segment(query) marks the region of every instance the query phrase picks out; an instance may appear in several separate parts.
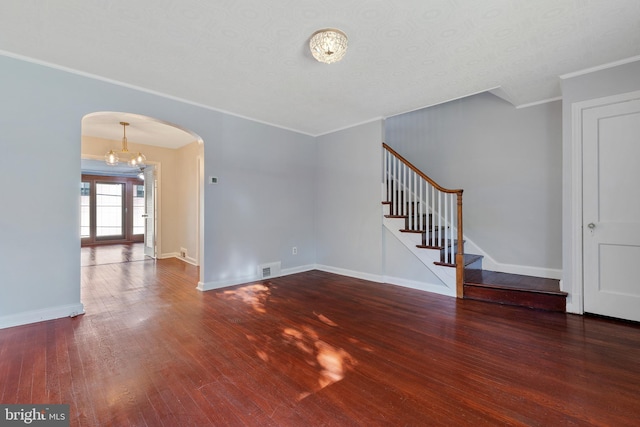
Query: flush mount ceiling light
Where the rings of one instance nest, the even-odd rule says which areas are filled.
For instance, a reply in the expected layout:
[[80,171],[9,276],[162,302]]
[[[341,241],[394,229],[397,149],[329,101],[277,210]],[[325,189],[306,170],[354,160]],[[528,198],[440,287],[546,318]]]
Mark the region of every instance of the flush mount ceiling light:
[[113,150],[109,150],[105,155],[105,160],[106,164],[110,166],[114,166],[119,163],[120,159],[118,154],[120,154],[124,157],[128,157],[127,164],[132,167],[141,167],[145,166],[146,158],[141,152],[134,154],[130,153],[128,149],[128,145],[126,135],[126,127],[130,125],[129,123],[125,122],[119,122],[123,127],[122,147],[120,153]]
[[310,39],[310,50],[315,59],[321,62],[329,64],[340,61],[345,55],[347,48],[347,35],[338,29],[324,29],[315,32]]

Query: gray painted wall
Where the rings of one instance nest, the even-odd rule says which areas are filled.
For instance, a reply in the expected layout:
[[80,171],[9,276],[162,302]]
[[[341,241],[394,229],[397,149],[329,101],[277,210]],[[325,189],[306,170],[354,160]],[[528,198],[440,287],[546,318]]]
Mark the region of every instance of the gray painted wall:
[[[284,269],[310,265],[315,261],[314,222],[314,189],[315,139],[309,136],[257,123],[152,94],[7,57],[0,57],[0,145],[4,154],[0,157],[1,197],[4,207],[0,212],[0,327],[17,323],[26,323],[48,317],[60,317],[82,309],[80,291],[79,194],[81,121],[84,115],[98,111],[124,111],[152,117],[190,129],[204,140],[205,176],[218,175],[221,183],[204,187],[204,250],[202,254],[201,279],[208,284],[230,283],[255,274],[257,263],[281,261]],[[297,256],[290,255],[294,243],[301,250]]]
[[381,280],[382,270],[381,150],[383,121],[377,121],[323,136],[317,137],[316,224],[317,264],[332,267],[331,271],[342,272],[375,280]]
[[[574,103],[589,100],[636,91],[640,90],[640,60],[628,64],[563,79],[562,83],[563,101],[563,237],[563,290],[570,292],[574,286],[573,257],[576,242],[573,241],[572,231],[581,229],[582,224],[575,222],[572,202],[574,198],[573,187],[573,177],[574,171],[572,145],[573,134],[572,107]],[[579,302],[574,301],[570,293],[567,303],[568,310],[578,311]]]
[[[314,138],[232,116],[224,115],[218,124],[218,135],[209,145],[205,139],[205,176],[213,175],[219,177],[219,184],[205,186],[207,195],[205,205],[206,219],[212,226],[207,228],[204,238],[206,259],[212,260],[214,267],[209,269],[204,281],[215,286],[252,279],[259,264],[281,261],[283,270],[315,263],[314,222],[315,142]],[[292,246],[298,247],[298,255],[292,255]]]
[[549,276],[558,275],[562,264],[561,239],[561,191],[562,141],[561,130],[562,114],[560,101],[522,109],[517,109],[503,100],[488,93],[477,95],[386,119],[385,140],[389,145],[444,187],[464,189],[464,231],[466,236],[506,270],[522,269]]

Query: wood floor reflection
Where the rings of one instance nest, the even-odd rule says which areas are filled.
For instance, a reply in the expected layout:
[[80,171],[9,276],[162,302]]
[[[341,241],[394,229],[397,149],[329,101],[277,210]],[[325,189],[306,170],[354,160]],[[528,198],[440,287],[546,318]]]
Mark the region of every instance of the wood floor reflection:
[[150,260],[151,258],[144,255],[144,243],[139,243],[118,244],[110,245],[100,245],[81,247],[81,267],[126,262]]
[[202,293],[197,291],[198,268],[174,259],[82,267],[82,297],[87,315],[0,330],[0,403],[67,403],[71,405],[71,426],[271,426],[578,425],[635,426],[640,416],[640,327],[636,324],[467,301],[315,271]]

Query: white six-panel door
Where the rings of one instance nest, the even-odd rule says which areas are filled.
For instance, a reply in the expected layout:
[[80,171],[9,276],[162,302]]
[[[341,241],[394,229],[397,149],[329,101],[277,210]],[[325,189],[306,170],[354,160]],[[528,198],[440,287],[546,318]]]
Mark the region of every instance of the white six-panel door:
[[634,100],[599,106],[583,110],[582,122],[583,162],[583,273],[584,312],[640,321],[640,99]]

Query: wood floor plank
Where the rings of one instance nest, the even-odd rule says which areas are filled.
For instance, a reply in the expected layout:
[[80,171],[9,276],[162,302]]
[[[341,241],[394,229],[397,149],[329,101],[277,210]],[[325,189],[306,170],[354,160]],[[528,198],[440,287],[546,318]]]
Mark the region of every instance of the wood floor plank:
[[21,378],[24,354],[27,352],[24,342],[24,337],[26,333],[26,327],[24,328],[10,328],[4,341],[3,359],[0,365],[0,378],[4,380],[0,381],[3,386],[2,400],[0,402],[10,404],[15,404],[19,398],[19,387]]
[[[537,311],[452,298],[318,271],[313,271],[203,293],[196,290],[199,269],[176,259],[117,262],[117,248],[101,258],[95,247],[92,264],[82,267],[82,297],[86,315],[0,330],[0,403],[70,403],[72,426],[155,426],[212,425],[237,426],[518,425],[635,426],[640,418],[640,325],[608,319]],[[110,264],[96,265],[98,259],[110,259]],[[121,252],[132,260],[128,249]]]

